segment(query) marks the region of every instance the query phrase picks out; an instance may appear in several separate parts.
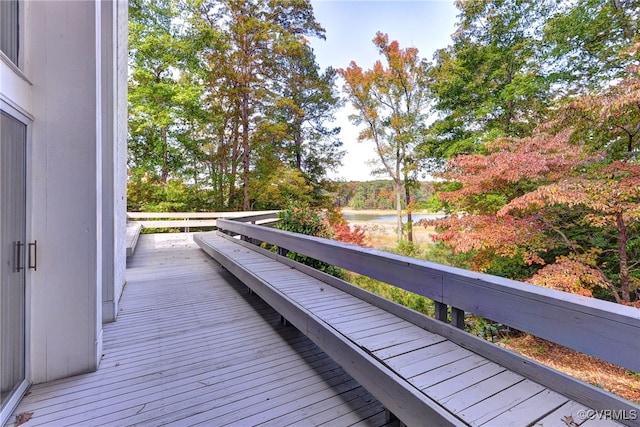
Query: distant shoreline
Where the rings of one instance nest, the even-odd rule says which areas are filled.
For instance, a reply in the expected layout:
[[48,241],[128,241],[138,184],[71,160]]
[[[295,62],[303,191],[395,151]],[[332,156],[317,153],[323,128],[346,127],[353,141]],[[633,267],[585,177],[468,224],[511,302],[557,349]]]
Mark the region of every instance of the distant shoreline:
[[[393,209],[389,210],[366,209],[341,208],[341,213],[352,214],[375,215],[395,215],[397,210]],[[431,214],[434,212],[430,212],[422,210],[419,210],[411,212],[417,214]],[[403,215],[406,215],[406,210],[403,210]]]

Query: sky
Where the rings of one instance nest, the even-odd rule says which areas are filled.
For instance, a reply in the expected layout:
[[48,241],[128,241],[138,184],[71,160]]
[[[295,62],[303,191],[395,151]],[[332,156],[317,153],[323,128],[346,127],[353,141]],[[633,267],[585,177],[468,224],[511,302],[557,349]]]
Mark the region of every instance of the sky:
[[[454,30],[457,12],[452,0],[311,0],[316,19],[326,29],[326,40],[314,39],[310,40],[318,63],[323,70],[329,66],[336,68],[347,68],[352,60],[365,70],[371,68],[376,60],[382,59],[372,42],[376,32],[381,31],[388,34],[390,40],[397,40],[401,48],[412,47],[418,48],[420,57],[431,60],[434,52],[451,44],[451,35]],[[330,173],[330,178],[360,181],[384,178],[371,176],[366,161],[375,158],[374,144],[370,141],[357,142],[358,129],[347,120],[351,110],[349,106],[345,106],[336,115],[336,126],[342,127],[340,136],[346,153],[343,159],[343,165],[336,173]],[[342,88],[343,82],[340,78],[337,85]]]

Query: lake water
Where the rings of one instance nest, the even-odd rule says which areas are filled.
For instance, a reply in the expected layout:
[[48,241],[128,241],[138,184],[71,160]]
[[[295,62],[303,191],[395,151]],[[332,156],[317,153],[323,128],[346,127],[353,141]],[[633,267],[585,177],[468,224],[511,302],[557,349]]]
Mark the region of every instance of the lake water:
[[[396,222],[396,214],[378,214],[350,212],[351,213],[343,213],[345,220],[350,221],[360,221],[383,222]],[[412,218],[414,222],[424,218],[429,219],[436,219],[444,217],[446,215],[438,214],[413,214]],[[403,217],[403,222],[407,221],[407,217],[405,214]]]

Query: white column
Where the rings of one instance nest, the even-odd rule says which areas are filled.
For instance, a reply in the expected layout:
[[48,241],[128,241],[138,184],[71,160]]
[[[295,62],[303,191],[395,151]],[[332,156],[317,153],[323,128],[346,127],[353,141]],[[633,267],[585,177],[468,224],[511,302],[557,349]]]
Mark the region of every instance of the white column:
[[126,196],[127,112],[128,8],[127,2],[123,0],[102,0],[102,20],[103,100],[103,190],[102,194],[103,214],[103,285],[102,296],[103,311],[102,318],[103,322],[115,321],[118,313],[118,304],[125,282],[126,256]]

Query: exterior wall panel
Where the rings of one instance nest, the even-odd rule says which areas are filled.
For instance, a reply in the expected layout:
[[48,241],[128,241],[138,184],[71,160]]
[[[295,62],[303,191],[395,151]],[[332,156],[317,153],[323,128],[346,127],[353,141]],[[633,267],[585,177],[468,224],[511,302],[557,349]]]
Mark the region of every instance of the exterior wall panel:
[[126,163],[127,1],[61,0],[53,2],[22,2],[19,68],[5,57],[0,60],[0,107],[13,109],[31,120],[29,127],[29,163],[27,214],[29,241],[38,240],[38,269],[27,274],[27,341],[30,357],[27,363],[33,384],[95,370],[101,359],[103,307],[105,299],[111,302],[114,318],[125,278]]
[[101,323],[102,245],[99,218],[101,214],[100,174],[101,124],[99,72],[100,68],[99,43],[96,37],[100,29],[97,2],[60,1],[56,2],[37,2],[28,18],[27,39],[28,72],[34,85],[33,170],[33,235],[39,246],[39,269],[32,276],[32,383],[44,382],[96,369],[99,360]]
[[103,98],[103,188],[102,200],[103,206],[103,247],[105,259],[112,260],[103,266],[103,308],[102,321],[107,322],[115,321],[118,313],[118,304],[125,282],[126,254],[126,243],[124,238],[126,233],[126,199],[127,79],[128,44],[127,35],[128,13],[127,3],[121,0],[109,1],[104,0],[102,4],[102,44],[103,74],[102,78]]

